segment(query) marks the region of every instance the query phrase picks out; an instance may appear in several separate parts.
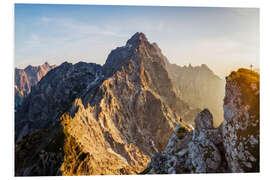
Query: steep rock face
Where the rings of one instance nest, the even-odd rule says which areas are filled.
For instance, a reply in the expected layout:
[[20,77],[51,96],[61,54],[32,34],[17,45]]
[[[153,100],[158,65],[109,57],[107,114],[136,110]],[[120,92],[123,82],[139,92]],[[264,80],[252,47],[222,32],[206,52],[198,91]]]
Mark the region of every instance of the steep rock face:
[[31,89],[31,87],[37,84],[41,79],[44,76],[52,69],[56,67],[55,65],[49,65],[46,61],[43,65],[37,66],[32,66],[30,65],[28,66],[24,69],[19,69],[15,68],[15,109],[16,109],[21,105],[23,98],[30,93]]
[[221,79],[216,75],[204,63],[200,66],[196,66],[194,67],[190,65],[181,67],[175,64],[168,64],[168,71],[176,87],[180,91],[181,99],[188,103],[191,107],[198,108],[202,109],[207,108],[212,112],[214,121],[214,126],[217,127],[223,122],[223,110],[222,108],[225,91],[225,81]]
[[161,174],[190,173],[195,173],[218,172],[227,172],[228,170],[226,162],[224,162],[225,157],[220,129],[213,128],[213,120],[212,115],[206,108],[196,116],[195,122],[196,128],[192,130],[188,130],[181,126],[177,126],[164,152],[158,153],[152,157],[150,162],[147,167],[142,173],[157,174]]
[[260,89],[259,82],[259,74],[253,71],[245,69],[240,69],[236,72],[232,72],[226,79],[226,95],[224,101],[224,117],[225,119],[222,125],[222,130],[224,142],[224,146],[226,150],[226,157],[229,165],[232,172],[258,172],[259,170],[259,101]]
[[31,89],[31,85],[29,81],[28,76],[24,70],[22,69],[17,69],[16,67],[15,72],[15,87],[14,85],[15,92],[14,90],[15,96],[15,109],[17,109],[21,104],[25,96],[29,93]]
[[[22,175],[41,174],[46,171],[51,175],[59,174],[64,175],[109,174],[132,174],[141,172],[145,167],[151,156],[160,151],[164,150],[169,139],[165,134],[172,133],[175,125],[180,124],[187,129],[192,129],[187,123],[189,116],[194,119],[196,110],[192,109],[180,99],[166,69],[166,60],[157,45],[149,43],[143,33],[136,33],[124,46],[112,51],[103,67],[96,66],[81,63],[73,65],[65,63],[49,72],[35,87],[16,114],[16,121],[17,157],[28,159],[30,155],[24,148],[31,143],[27,141],[37,134],[49,131],[55,126],[59,135],[51,136],[45,141],[38,140],[39,144],[35,154],[35,161],[31,158],[24,166],[20,164],[21,160],[17,159],[16,175]],[[58,167],[57,173],[46,166],[51,160],[47,158],[44,165],[39,164],[44,161],[44,157],[58,158],[59,162],[53,164]],[[55,142],[59,148],[51,152],[50,148]],[[59,141],[58,136],[64,138]]]

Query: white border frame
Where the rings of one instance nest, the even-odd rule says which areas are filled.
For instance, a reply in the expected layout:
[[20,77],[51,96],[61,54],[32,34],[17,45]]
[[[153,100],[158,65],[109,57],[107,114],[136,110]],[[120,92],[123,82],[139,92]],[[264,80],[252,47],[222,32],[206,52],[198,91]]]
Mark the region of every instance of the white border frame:
[[22,179],[20,178],[14,178],[14,117],[13,108],[14,90],[13,86],[14,58],[14,3],[29,3],[52,4],[79,4],[114,5],[133,5],[156,6],[178,6],[223,7],[253,7],[260,8],[260,62],[261,84],[261,130],[260,134],[261,150],[260,161],[261,159],[260,173],[232,174],[206,174],[164,175],[160,176],[156,175],[142,176],[137,175],[135,176],[100,176],[52,177],[24,177],[23,179],[49,179],[53,180],[58,179],[87,179],[91,178],[98,179],[119,179],[156,178],[160,179],[169,178],[177,179],[181,178],[196,179],[216,179],[241,178],[250,179],[267,177],[270,162],[268,148],[269,150],[269,132],[269,115],[268,110],[270,98],[269,96],[270,92],[268,76],[270,77],[269,71],[270,67],[269,46],[266,42],[269,42],[269,35],[270,31],[269,24],[270,11],[267,0],[165,0],[113,0],[44,0],[4,0],[0,6],[0,22],[2,23],[0,36],[1,44],[1,71],[0,79],[1,85],[1,130],[1,155],[2,155],[0,168],[3,179]]

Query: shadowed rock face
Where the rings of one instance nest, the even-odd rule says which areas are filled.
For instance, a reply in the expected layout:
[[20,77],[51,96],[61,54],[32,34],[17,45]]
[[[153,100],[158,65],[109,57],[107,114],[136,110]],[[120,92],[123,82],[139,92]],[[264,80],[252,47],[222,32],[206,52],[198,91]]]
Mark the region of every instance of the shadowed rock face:
[[55,65],[49,65],[46,61],[43,65],[37,66],[32,66],[30,65],[28,66],[24,69],[19,69],[15,68],[15,109],[17,109],[21,104],[24,98],[30,93],[31,89],[31,87],[37,84],[41,79],[41,78],[47,74],[47,72],[56,67]]
[[75,65],[66,62],[58,67],[50,71],[37,85],[32,87],[32,91],[24,100],[21,106],[17,110],[15,117],[15,138],[17,143],[20,140],[25,136],[38,129],[43,129],[47,128],[56,124],[57,120],[62,114],[68,110],[71,104],[79,94],[86,90],[94,81],[99,75],[99,71],[101,71],[101,66],[99,65],[89,63],[84,63],[80,62]]
[[190,132],[183,127],[177,126],[164,152],[158,153],[152,157],[150,162],[147,167],[142,173],[156,174],[177,173],[200,173],[245,172],[259,172],[259,85],[259,76],[256,72],[245,69],[240,69],[236,72],[232,72],[226,79],[226,95],[224,99],[224,122],[217,128],[213,128],[213,118],[211,113],[206,109],[199,113],[195,119],[195,129]]
[[[68,175],[101,174],[132,174],[141,172],[145,167],[151,156],[160,151],[164,150],[176,123],[190,129],[187,123],[190,117],[194,119],[196,110],[191,109],[186,103],[181,100],[171,80],[166,68],[167,61],[156,44],[149,43],[143,33],[136,33],[125,45],[112,51],[103,67],[94,64],[80,63],[73,65],[68,63],[64,63],[51,71],[35,86],[30,94],[16,113],[16,138],[17,142],[16,151],[16,175],[22,175],[41,174],[45,172],[54,176],[56,171],[49,170],[47,164],[56,156],[61,163],[54,163],[55,168],[58,168],[57,174]],[[24,149],[34,135],[38,136],[43,131],[48,138],[39,142],[34,154],[35,158]],[[56,129],[58,135],[48,136],[52,128]],[[22,158],[26,159],[25,164],[20,164]],[[55,145],[59,149],[53,149]],[[40,165],[43,161],[45,165]]]

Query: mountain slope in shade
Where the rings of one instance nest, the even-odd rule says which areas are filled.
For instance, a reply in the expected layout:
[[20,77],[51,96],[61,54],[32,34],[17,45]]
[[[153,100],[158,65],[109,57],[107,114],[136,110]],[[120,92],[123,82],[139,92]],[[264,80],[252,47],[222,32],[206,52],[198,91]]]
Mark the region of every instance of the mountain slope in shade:
[[190,65],[182,67],[174,64],[168,64],[168,71],[177,89],[180,91],[181,97],[184,101],[188,103],[191,107],[203,109],[207,107],[213,115],[214,125],[216,127],[220,125],[224,120],[223,115],[223,111],[222,107],[225,90],[225,81],[221,79],[216,75],[204,64],[200,66],[196,66],[194,67]]
[[74,65],[65,63],[52,70],[35,86],[30,94],[16,113],[16,159],[16,175],[57,175],[110,174],[132,174],[141,172],[145,167],[151,156],[160,151],[164,150],[171,134],[176,124],[180,124],[188,129],[193,129],[188,124],[189,118],[194,118],[199,109],[191,109],[186,103],[181,100],[178,92],[172,82],[166,68],[166,60],[157,45],[149,43],[147,39],[143,33],[136,33],[125,45],[112,51],[103,67],[94,64],[80,63]]
[[15,68],[15,109],[17,109],[21,104],[23,99],[30,93],[31,89],[31,87],[37,84],[41,79],[41,78],[47,74],[47,72],[56,67],[56,65],[49,65],[46,61],[43,65],[37,66],[32,66],[30,65],[25,68],[26,69],[21,69]]
[[100,76],[101,70],[101,66],[96,64],[79,62],[75,65],[66,62],[48,72],[46,76],[41,79],[37,85],[32,87],[32,91],[24,100],[21,106],[17,110],[15,114],[15,137],[16,141],[21,140],[25,136],[34,131],[34,130],[47,128],[54,125],[62,114],[68,110],[72,103],[75,99],[77,97],[92,84],[96,82],[94,81]]

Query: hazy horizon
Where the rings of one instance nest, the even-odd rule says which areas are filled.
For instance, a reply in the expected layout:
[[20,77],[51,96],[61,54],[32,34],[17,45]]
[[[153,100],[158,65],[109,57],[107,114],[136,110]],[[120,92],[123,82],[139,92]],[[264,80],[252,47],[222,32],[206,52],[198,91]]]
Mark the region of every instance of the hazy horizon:
[[46,61],[51,64],[60,64],[65,61],[75,63],[81,61],[97,63],[103,65],[111,50],[124,45],[129,38],[136,32],[144,32],[150,42],[156,42],[170,62],[181,66],[190,64],[194,66],[205,64],[219,76],[223,77],[233,70],[253,64],[255,68],[259,68],[259,9],[253,8],[220,8],[186,7],[132,6],[111,6],[89,5],[67,5],[15,4],[15,67],[23,68],[29,65],[38,65],[42,64]]

